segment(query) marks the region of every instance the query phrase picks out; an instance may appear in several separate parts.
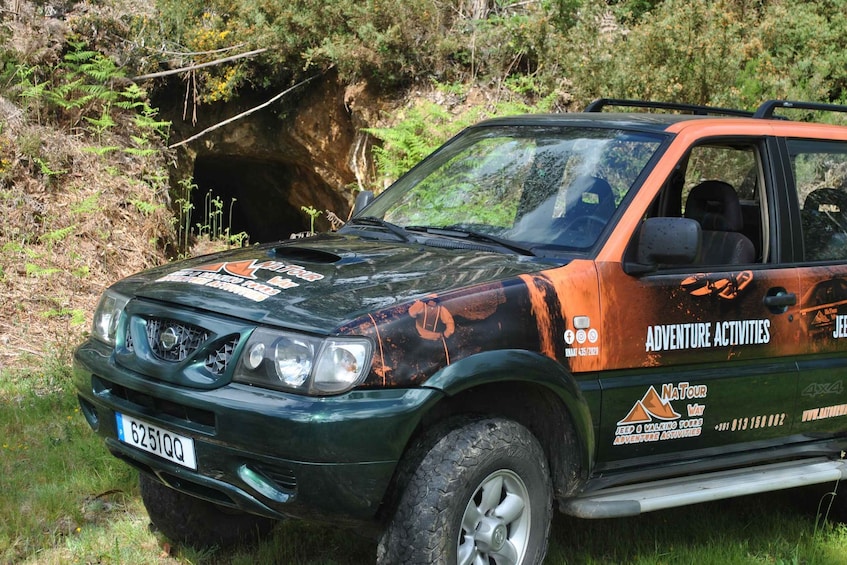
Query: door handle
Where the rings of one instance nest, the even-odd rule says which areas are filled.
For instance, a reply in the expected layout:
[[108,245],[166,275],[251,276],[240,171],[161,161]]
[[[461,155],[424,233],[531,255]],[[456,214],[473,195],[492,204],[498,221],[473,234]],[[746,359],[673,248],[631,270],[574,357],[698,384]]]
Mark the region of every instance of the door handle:
[[797,295],[789,292],[785,289],[780,287],[775,287],[768,290],[767,294],[763,300],[764,305],[774,313],[784,313],[788,308],[790,306],[796,305],[797,301]]
[[784,307],[796,305],[796,295],[792,293],[785,293],[783,294],[778,294],[771,296],[765,296],[764,301],[765,305],[769,307]]

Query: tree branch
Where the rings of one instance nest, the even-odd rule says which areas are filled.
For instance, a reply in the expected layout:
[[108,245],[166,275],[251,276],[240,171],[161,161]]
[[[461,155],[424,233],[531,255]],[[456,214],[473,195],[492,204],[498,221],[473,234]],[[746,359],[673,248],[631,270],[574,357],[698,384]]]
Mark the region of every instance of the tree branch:
[[216,65],[239,59],[253,56],[264,52],[268,50],[267,48],[263,48],[215,60],[186,67],[142,75],[134,77],[130,80],[136,81],[176,74]]
[[302,86],[323,75],[326,71],[308,78],[292,86],[265,102],[257,106],[212,126],[184,140],[169,146],[170,150],[193,141],[214,130],[245,117],[272,104],[294,90]]
[[207,55],[220,53],[230,51],[244,46],[244,43],[218,49],[206,51],[188,52],[177,52],[164,50],[156,52],[166,55],[171,55],[184,57],[188,57],[202,55]]

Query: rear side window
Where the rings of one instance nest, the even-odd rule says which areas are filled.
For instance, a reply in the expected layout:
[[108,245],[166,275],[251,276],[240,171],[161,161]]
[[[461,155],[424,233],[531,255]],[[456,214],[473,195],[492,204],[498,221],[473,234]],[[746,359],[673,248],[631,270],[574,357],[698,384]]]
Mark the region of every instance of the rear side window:
[[847,260],[847,143],[803,140],[789,140],[788,145],[801,216],[805,261],[824,261]]

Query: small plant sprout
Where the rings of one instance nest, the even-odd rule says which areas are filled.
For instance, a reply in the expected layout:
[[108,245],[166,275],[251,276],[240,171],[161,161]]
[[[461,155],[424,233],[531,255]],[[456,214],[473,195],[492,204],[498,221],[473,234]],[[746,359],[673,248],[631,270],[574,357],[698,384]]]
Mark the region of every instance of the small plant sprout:
[[314,226],[316,218],[322,214],[322,211],[318,210],[312,206],[301,206],[301,211],[305,212],[309,216],[310,220],[310,232],[314,233],[315,231]]

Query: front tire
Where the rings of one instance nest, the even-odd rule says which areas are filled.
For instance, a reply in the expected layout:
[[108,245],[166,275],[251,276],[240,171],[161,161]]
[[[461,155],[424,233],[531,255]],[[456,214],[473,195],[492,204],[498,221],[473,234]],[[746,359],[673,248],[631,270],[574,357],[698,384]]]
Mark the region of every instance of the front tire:
[[499,565],[532,565],[541,563],[546,553],[552,510],[550,478],[545,453],[537,440],[526,428],[511,420],[494,418],[469,422],[446,433],[424,454],[406,482],[394,515],[379,542],[377,561],[384,564],[475,563],[495,563]]
[[172,489],[145,473],[139,473],[139,481],[141,496],[153,525],[172,541],[186,544],[198,548],[216,547],[225,548],[240,543],[254,543],[270,531],[276,522],[271,519],[228,509],[204,500],[196,498]]

